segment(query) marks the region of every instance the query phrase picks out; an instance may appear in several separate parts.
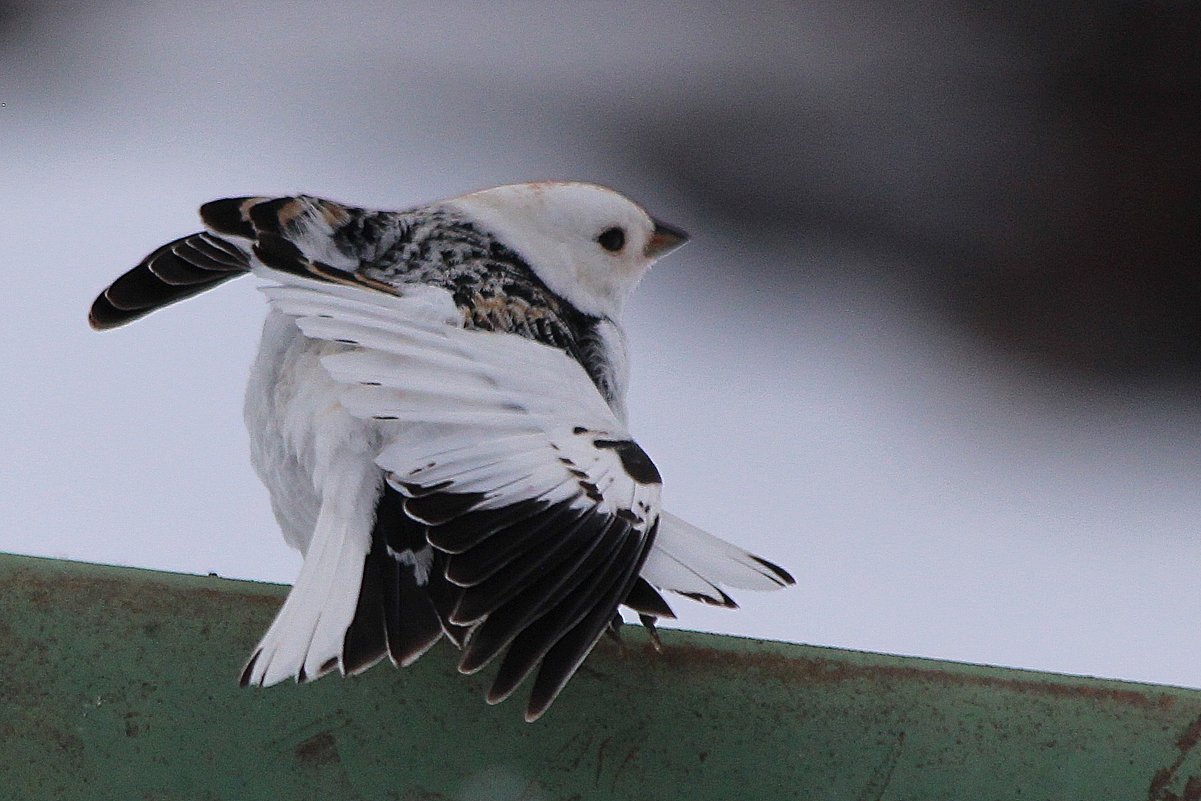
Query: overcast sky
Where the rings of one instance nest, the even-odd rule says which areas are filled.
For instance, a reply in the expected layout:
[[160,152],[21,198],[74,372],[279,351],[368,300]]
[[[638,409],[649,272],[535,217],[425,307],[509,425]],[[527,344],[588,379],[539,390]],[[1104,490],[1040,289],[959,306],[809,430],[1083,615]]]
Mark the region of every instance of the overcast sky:
[[[630,413],[633,430],[666,477],[665,502],[676,514],[790,568],[799,585],[783,593],[739,595],[740,611],[715,610],[678,600],[679,626],[783,640],[1201,687],[1201,603],[1194,589],[1201,561],[1201,418],[1191,386],[1153,385],[1099,392],[1033,365],[1008,360],[938,324],[892,282],[829,279],[915,269],[902,256],[814,235],[749,237],[711,202],[695,203],[684,184],[661,179],[622,147],[621,125],[608,120],[600,137],[594,117],[654,114],[671,121],[672,87],[691,93],[738,53],[706,46],[722,15],[709,11],[681,20],[647,12],[636,25],[611,27],[617,7],[591,6],[588,16],[564,23],[535,6],[510,6],[492,18],[471,4],[443,12],[387,5],[334,12],[319,3],[288,16],[194,5],[186,12],[134,5],[109,8],[102,17],[13,17],[4,30],[0,61],[0,257],[5,279],[0,337],[1,551],[283,582],[294,579],[300,558],[285,546],[248,459],[240,402],[265,307],[251,280],[240,281],[109,334],[89,331],[85,312],[97,291],[159,244],[197,229],[196,206],[215,197],[304,191],[362,205],[400,208],[498,183],[552,177],[610,183],[694,234],[692,244],[655,267],[628,310],[633,364]],[[812,63],[837,59],[810,40]]]

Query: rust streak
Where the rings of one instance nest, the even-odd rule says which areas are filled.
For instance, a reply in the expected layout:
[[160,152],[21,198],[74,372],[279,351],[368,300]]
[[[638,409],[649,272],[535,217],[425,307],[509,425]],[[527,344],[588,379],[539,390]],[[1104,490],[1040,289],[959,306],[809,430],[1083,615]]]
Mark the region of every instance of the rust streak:
[[905,731],[900,731],[897,735],[896,741],[891,747],[883,762],[874,771],[868,784],[858,796],[859,801],[881,801],[891,782],[893,774],[904,749],[905,737]]
[[1174,743],[1179,753],[1169,766],[1156,771],[1150,782],[1147,797],[1148,801],[1201,801],[1201,777],[1191,776],[1186,783],[1183,796],[1178,796],[1167,789],[1179,772],[1189,754],[1193,751],[1201,740],[1201,716],[1197,716],[1184,730]]
[[610,742],[611,738],[607,737],[601,741],[597,751],[597,759],[594,782],[594,786],[599,786],[601,774],[602,774],[605,752]]
[[1201,739],[1201,717],[1197,717],[1185,730],[1177,740],[1176,745],[1177,749],[1183,752],[1187,752],[1195,747]]
[[630,748],[615,772],[611,784],[611,790],[615,790],[620,776],[625,768],[634,762],[638,755],[639,750],[636,746]]
[[[232,591],[226,588],[195,586],[191,587],[150,580],[136,593],[131,593],[129,577],[86,576],[69,573],[59,573],[49,577],[43,573],[18,568],[7,573],[4,581],[0,581],[0,590],[11,584],[36,603],[40,601],[60,609],[73,600],[92,607],[97,601],[121,601],[136,611],[152,610],[162,603],[174,607],[179,601],[180,596],[224,605],[232,600],[242,606],[262,606],[273,609],[279,606],[285,588],[279,588],[279,593],[260,593]],[[235,583],[224,579],[210,579],[224,583]],[[204,577],[194,577],[199,581],[204,581]]]
[[695,646],[666,643],[663,658],[674,668],[681,669],[719,666],[739,672],[756,671],[770,674],[785,680],[799,680],[812,684],[838,683],[849,681],[922,681],[944,685],[959,685],[1035,693],[1051,696],[1106,701],[1142,708],[1167,707],[1172,703],[1171,697],[1148,688],[1148,692],[1102,686],[1072,685],[1043,680],[966,674],[932,668],[889,665],[857,665],[831,660],[763,653],[736,653]]

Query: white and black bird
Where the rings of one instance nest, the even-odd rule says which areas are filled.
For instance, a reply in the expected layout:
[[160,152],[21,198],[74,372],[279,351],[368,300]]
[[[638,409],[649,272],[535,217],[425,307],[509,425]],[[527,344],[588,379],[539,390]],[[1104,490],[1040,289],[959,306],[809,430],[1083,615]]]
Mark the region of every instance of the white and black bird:
[[794,583],[787,572],[661,510],[659,473],[626,426],[627,349],[621,325],[623,304],[653,262],[687,239],[614,190],[587,183],[545,182],[496,187],[405,211],[371,211],[309,196],[232,198],[207,203],[199,210],[206,230],[161,246],[99,295],[88,317],[94,329],[111,329],[248,272],[265,279],[270,309],[244,403],[254,467],[266,485],[286,541],[305,555],[299,578],[241,674],[243,685],[270,685],[290,677],[307,682],[334,670],[355,674],[384,658],[408,666],[444,636],[462,650],[460,671],[471,674],[503,654],[487,700],[499,703],[536,670],[525,718],[532,721],[544,712],[606,631],[615,631],[623,604],[649,624],[674,614],[659,591],[733,608],[725,588],[770,589]]

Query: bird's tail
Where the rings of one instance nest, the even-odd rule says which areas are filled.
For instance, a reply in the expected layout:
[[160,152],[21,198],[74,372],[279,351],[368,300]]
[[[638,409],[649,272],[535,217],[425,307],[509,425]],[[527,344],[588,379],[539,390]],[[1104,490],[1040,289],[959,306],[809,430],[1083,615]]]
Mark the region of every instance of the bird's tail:
[[344,638],[354,619],[367,556],[370,550],[375,504],[381,488],[378,469],[369,463],[364,470],[347,470],[324,492],[323,504],[298,578],[283,605],[244,669],[240,684],[268,686],[288,678],[306,681],[315,679],[341,666]]
[[397,666],[409,666],[445,635],[457,646],[462,646],[468,629],[448,622],[457,597],[445,577],[445,556],[431,547],[426,540],[426,527],[405,515],[402,495],[385,483],[377,510],[371,550],[367,557],[355,615],[344,639],[342,653],[343,671],[348,674],[360,673],[386,656]]
[[[462,646],[468,630],[447,620],[457,598],[444,576],[445,556],[431,548],[426,539],[425,526],[409,518],[403,511],[403,497],[386,484],[371,489],[376,505],[334,513],[323,507],[301,574],[277,616],[243,670],[241,685],[268,686],[290,677],[308,682],[337,669],[343,676],[360,673],[387,656],[397,666],[406,666],[416,661],[445,634],[458,646]],[[370,531],[370,539],[355,533]]]
[[652,586],[680,594],[703,603],[733,608],[737,605],[722,587],[755,590],[771,590],[795,584],[795,580],[787,571],[771,562],[745,551],[686,522],[672,514],[665,512],[661,515],[657,538],[641,572],[641,577]]

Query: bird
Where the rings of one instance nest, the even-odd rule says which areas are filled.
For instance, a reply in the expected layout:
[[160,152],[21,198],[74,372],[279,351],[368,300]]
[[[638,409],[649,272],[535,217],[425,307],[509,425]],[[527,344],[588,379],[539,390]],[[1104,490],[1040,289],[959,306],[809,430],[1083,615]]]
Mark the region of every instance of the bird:
[[304,556],[297,580],[240,674],[242,686],[268,686],[289,679],[307,683],[331,672],[354,676],[385,659],[400,667],[412,664],[444,637],[460,650],[459,671],[470,674],[499,661],[486,701],[499,704],[533,674],[524,718],[531,722],[543,715],[597,643],[621,627],[621,606],[636,614],[660,648],[655,622],[676,617],[664,592],[721,607],[736,607],[726,589],[768,590],[796,583],[785,569],[690,524],[661,508],[662,475],[628,430],[625,396],[630,372],[622,308],[653,262],[684,244],[689,237],[611,188],[579,181],[543,181],[494,187],[400,211],[369,210],[305,194],[225,198],[199,207],[204,229],[161,246],[102,291],[90,309],[89,322],[97,330],[111,329],[246,274],[261,278],[269,309],[243,403],[253,466],[266,488],[283,537]]

